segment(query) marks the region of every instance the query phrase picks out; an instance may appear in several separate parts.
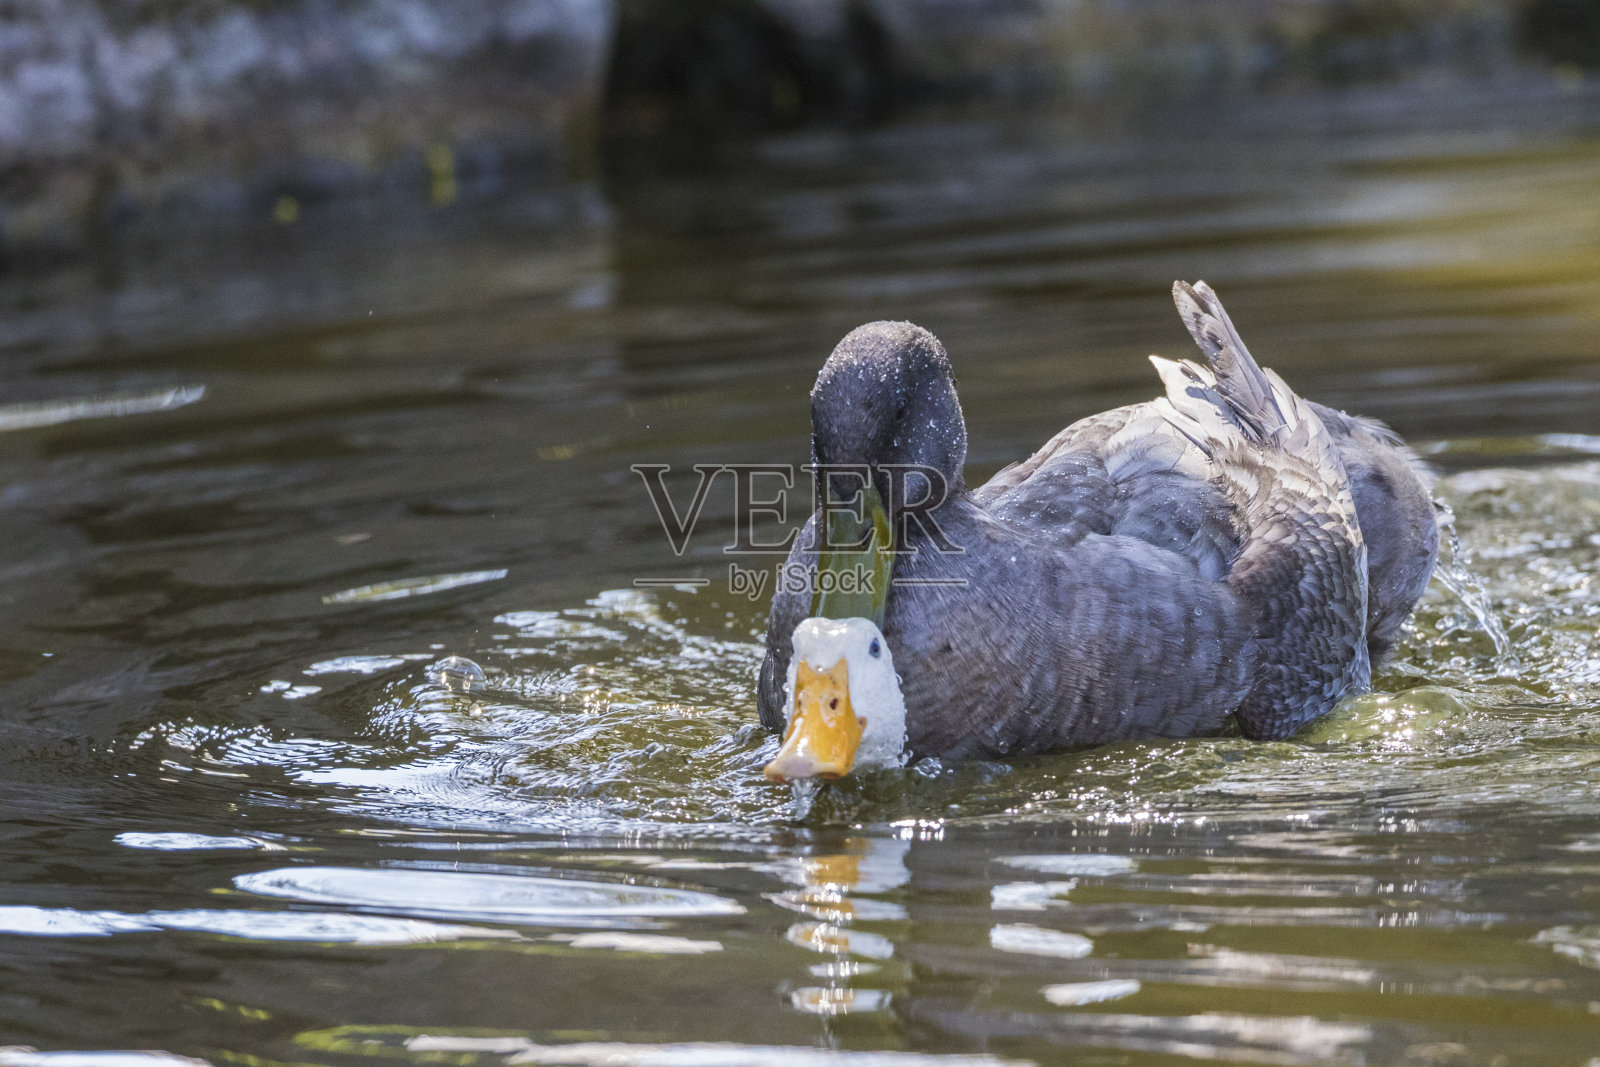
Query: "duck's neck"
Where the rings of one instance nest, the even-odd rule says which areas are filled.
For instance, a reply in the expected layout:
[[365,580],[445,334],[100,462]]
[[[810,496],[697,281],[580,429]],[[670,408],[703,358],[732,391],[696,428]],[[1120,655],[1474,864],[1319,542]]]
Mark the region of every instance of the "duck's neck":
[[958,554],[962,551],[957,533],[973,522],[975,506],[958,471],[951,482],[935,477],[930,491],[928,480],[921,478],[908,479],[907,493],[895,501],[890,514],[897,553],[919,553],[926,550],[947,554]]

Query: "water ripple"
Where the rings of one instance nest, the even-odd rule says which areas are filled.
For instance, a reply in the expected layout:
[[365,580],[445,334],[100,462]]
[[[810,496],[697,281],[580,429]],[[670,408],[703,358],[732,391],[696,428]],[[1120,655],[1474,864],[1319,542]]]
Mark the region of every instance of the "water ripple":
[[708,893],[646,885],[599,882],[553,877],[396,868],[372,869],[305,866],[242,874],[234,879],[235,887],[245,892],[300,901],[438,918],[536,925],[575,926],[653,925],[660,920],[743,914],[745,908],[734,901]]

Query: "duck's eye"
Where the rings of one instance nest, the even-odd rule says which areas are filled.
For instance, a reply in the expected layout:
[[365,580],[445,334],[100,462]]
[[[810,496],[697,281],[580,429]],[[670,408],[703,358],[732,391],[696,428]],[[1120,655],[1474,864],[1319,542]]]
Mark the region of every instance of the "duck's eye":
[[873,657],[878,659],[881,655],[881,647],[878,638],[873,638],[869,645],[869,654]]
[[830,710],[836,710],[839,702],[837,696],[829,700],[829,706]]

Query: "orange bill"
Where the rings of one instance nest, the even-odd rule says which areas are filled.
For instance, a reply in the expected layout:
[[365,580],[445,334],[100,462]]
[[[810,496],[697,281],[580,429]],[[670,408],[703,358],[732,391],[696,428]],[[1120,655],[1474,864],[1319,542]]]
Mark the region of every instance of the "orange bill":
[[865,723],[856,716],[850,704],[847,661],[842,658],[826,671],[815,670],[802,658],[797,666],[794,705],[783,745],[778,755],[765,769],[765,776],[777,783],[815,777],[833,779],[851,772]]

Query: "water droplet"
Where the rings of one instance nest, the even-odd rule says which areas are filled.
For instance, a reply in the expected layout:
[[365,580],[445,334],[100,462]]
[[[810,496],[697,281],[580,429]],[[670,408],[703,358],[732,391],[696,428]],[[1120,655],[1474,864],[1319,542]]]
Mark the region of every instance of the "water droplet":
[[482,689],[486,681],[484,670],[473,661],[464,657],[450,656],[439,660],[429,667],[427,673],[429,679],[455,692],[465,692]]

